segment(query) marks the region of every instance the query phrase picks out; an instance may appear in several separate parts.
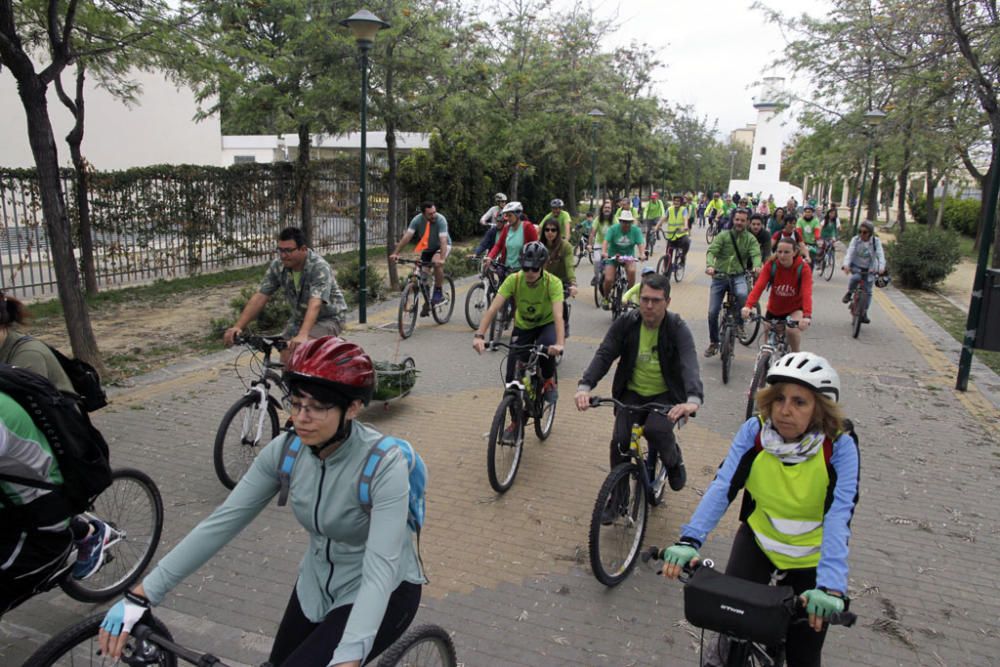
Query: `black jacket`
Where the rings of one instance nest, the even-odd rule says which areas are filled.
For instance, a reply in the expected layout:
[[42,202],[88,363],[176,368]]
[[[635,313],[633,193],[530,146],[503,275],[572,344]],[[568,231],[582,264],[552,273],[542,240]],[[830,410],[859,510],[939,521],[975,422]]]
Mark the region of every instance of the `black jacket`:
[[[673,403],[693,402],[699,404],[703,403],[704,393],[699,371],[697,354],[691,332],[679,315],[668,312],[659,328],[658,353],[662,373],[668,388],[668,393]],[[612,383],[612,396],[620,400],[632,375],[638,353],[640,330],[642,319],[638,310],[632,310],[616,320],[610,328],[579,383],[580,387],[589,390],[593,389],[605,375],[616,358],[620,360]]]

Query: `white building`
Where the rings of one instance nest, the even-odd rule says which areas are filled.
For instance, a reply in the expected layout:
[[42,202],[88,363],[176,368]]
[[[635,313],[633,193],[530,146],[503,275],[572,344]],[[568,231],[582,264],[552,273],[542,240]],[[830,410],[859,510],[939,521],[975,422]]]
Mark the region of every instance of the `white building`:
[[[298,155],[299,139],[297,135],[233,135],[222,137],[222,166],[228,166],[236,163],[255,162],[295,161]],[[311,159],[316,160],[333,157],[333,153],[360,152],[360,131],[336,136],[312,134],[310,155]],[[402,154],[418,148],[427,149],[429,145],[429,135],[422,133],[396,132],[397,148]],[[386,151],[385,131],[368,131],[367,136],[367,151]]]
[[784,79],[780,77],[766,77],[763,81],[759,96],[755,99],[754,106],[758,111],[758,118],[755,126],[749,179],[729,181],[728,192],[759,193],[765,198],[772,194],[776,202],[783,203],[790,196],[801,202],[803,198],[801,189],[787,182],[780,181],[781,157],[785,132],[781,118],[780,100],[785,99],[782,91]]

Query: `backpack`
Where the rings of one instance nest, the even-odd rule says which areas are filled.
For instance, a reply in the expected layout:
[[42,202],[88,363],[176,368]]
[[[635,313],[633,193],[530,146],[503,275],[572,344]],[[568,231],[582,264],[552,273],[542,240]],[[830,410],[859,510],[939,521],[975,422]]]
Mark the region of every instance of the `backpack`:
[[[772,285],[776,274],[776,259],[769,260],[771,266],[770,273],[770,278],[768,282],[768,286]],[[802,269],[804,261],[797,266],[798,292],[801,293]]]
[[[81,407],[87,412],[93,412],[108,405],[105,391],[101,385],[100,376],[94,367],[86,362],[75,358],[68,358],[57,349],[40,340],[53,354],[68,377],[75,391],[79,397]],[[38,340],[26,335],[14,342],[10,354],[11,358],[20,345],[31,340]]]
[[[91,509],[95,498],[111,485],[112,479],[108,446],[103,436],[92,424],[87,413],[79,408],[76,398],[61,392],[47,379],[31,371],[0,363],[0,391],[7,394],[22,406],[48,441],[63,477],[61,486],[33,479],[0,473],[0,480],[55,491],[64,499],[68,517]],[[0,504],[7,506],[0,493]]]
[[[427,478],[427,469],[425,463],[409,442],[384,435],[370,449],[358,483],[358,499],[363,510],[370,514],[372,507],[371,486],[381,462],[395,447],[400,450],[407,462],[409,473],[408,527],[419,537],[425,518],[425,501]],[[287,505],[291,474],[296,459],[302,448],[301,439],[289,430],[283,450],[279,472],[280,488],[278,502],[279,506]]]

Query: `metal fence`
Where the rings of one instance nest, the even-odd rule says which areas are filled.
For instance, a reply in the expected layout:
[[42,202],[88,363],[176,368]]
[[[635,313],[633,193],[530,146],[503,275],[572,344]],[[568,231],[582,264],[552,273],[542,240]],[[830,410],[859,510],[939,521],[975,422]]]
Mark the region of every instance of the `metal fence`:
[[[275,235],[286,226],[299,226],[301,217],[294,169],[288,165],[249,165],[226,169],[206,167],[157,167],[110,173],[94,173],[90,175],[89,200],[96,276],[101,290],[261,263],[274,257]],[[0,289],[26,300],[56,295],[56,279],[39,197],[37,177],[30,170],[0,170]],[[330,168],[314,167],[311,182],[313,233],[312,248],[325,253],[356,249],[358,242],[358,181]],[[388,197],[377,177],[369,179],[368,242],[372,245],[385,244]],[[62,174],[62,186],[73,231],[76,256],[80,261],[78,212],[74,196],[73,171]]]

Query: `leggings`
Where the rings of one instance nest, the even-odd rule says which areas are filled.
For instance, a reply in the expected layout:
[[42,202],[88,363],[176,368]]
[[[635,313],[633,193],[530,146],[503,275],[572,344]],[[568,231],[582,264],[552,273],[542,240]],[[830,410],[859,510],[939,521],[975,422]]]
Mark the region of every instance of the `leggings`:
[[[353,605],[346,605],[334,609],[319,623],[311,622],[303,613],[296,593],[294,589],[278,629],[269,660],[275,667],[309,667],[328,664],[341,639]],[[365,660],[365,664],[372,661],[404,633],[414,618],[418,608],[422,590],[421,585],[403,581],[390,596],[384,617],[375,637],[371,650]]]
[[[512,332],[512,345],[554,345],[556,341],[556,335],[555,322],[534,328],[521,330],[515,326]],[[505,381],[510,382],[515,379],[518,362],[526,362],[530,354],[526,349],[511,353],[508,357]],[[555,374],[555,359],[551,357],[543,357],[538,360],[543,379],[552,378]]]

